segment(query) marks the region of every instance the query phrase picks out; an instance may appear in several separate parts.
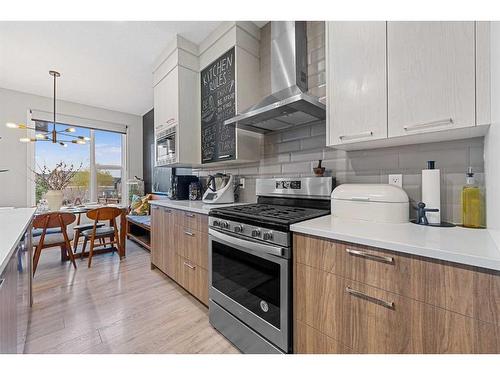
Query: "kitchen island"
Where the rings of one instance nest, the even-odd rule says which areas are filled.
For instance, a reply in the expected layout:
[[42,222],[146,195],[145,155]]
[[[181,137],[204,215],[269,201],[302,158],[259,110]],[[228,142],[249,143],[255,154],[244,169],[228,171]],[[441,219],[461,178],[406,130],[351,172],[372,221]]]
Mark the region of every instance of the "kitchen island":
[[16,209],[6,209],[0,210],[0,274],[3,272],[18,244],[24,235],[30,224],[35,212],[36,208],[20,208]]
[[22,353],[24,349],[24,341],[31,303],[31,261],[32,257],[31,240],[31,224],[35,208],[21,208],[19,209],[8,209],[0,210],[0,307],[0,353]]

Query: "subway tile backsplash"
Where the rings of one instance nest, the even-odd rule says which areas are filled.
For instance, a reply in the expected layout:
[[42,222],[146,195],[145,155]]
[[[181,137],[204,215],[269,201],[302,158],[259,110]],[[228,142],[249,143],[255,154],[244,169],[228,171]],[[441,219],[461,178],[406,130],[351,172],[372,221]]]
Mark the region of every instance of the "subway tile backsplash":
[[[403,187],[408,194],[413,204],[421,200],[421,171],[426,165],[426,160],[435,160],[437,166],[441,171],[441,188],[442,216],[444,220],[460,223],[460,193],[465,181],[465,171],[470,164],[475,170],[477,183],[484,188],[483,138],[405,146],[361,151],[345,151],[326,148],[326,135],[312,136],[314,128],[317,133],[319,126],[325,127],[325,123],[305,126],[308,129],[292,129],[266,135],[264,143],[272,146],[272,151],[264,155],[264,149],[260,163],[246,164],[216,169],[208,167],[194,171],[201,175],[218,172],[232,173],[246,178],[246,188],[240,191],[240,201],[255,202],[255,179],[259,177],[304,177],[313,176],[312,168],[316,166],[319,159],[323,159],[323,165],[326,169],[326,175],[336,177],[337,184],[348,183],[387,183],[389,174],[399,173],[403,175]],[[295,139],[300,134],[305,138]],[[412,209],[411,216],[415,217]]]
[[[255,190],[255,179],[259,177],[304,177],[313,176],[312,168],[316,166],[319,159],[323,159],[323,165],[326,169],[326,175],[336,177],[337,184],[348,183],[387,183],[389,174],[403,174],[403,186],[413,203],[421,200],[421,170],[426,167],[426,160],[434,160],[441,171],[441,183],[442,219],[457,223],[461,222],[460,193],[465,181],[465,171],[470,164],[475,170],[477,183],[484,188],[483,138],[415,145],[369,150],[347,152],[326,147],[326,122],[317,123],[265,135],[259,163],[254,163],[215,169],[209,166],[194,171],[202,177],[210,173],[221,172],[236,174],[245,177],[246,188],[240,192],[240,201],[252,202],[256,201]],[[309,93],[321,98],[326,95],[325,60],[325,22],[308,21],[308,65]],[[270,23],[261,29],[261,97],[271,94],[270,79]],[[415,216],[412,209],[410,215]]]

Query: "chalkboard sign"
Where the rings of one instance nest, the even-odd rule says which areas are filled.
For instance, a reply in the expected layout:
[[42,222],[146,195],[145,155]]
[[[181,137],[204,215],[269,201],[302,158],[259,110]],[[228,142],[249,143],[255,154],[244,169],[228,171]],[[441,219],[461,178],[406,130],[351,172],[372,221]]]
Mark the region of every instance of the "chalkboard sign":
[[201,133],[202,163],[207,163],[222,160],[230,160],[235,158],[235,129],[234,125],[224,125],[224,121],[234,116],[236,111],[235,104],[235,49],[233,48],[221,56],[215,61],[205,68],[201,73]]

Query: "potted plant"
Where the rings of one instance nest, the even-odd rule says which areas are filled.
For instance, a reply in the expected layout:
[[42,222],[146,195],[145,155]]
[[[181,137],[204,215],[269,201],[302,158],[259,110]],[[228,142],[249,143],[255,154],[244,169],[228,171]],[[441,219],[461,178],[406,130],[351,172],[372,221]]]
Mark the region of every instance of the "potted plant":
[[75,168],[72,163],[69,167],[65,162],[61,161],[52,169],[51,169],[45,165],[40,168],[40,172],[35,172],[35,175],[37,186],[45,190],[46,190],[45,197],[47,201],[49,210],[54,211],[59,210],[63,202],[63,191],[70,183],[74,177],[82,167],[82,164],[77,168]]

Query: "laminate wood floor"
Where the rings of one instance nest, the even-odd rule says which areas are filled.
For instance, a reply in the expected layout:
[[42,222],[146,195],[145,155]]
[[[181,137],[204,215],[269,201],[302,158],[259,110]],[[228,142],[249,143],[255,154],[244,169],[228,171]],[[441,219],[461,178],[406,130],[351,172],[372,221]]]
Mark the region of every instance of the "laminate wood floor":
[[86,260],[77,259],[78,270],[74,270],[69,262],[61,263],[59,248],[44,250],[34,280],[34,303],[30,316],[24,353],[238,353],[237,349],[208,323],[208,309],[174,282],[157,270],[150,270],[150,254],[129,240],[126,259],[120,261],[117,254],[102,254],[94,256],[92,268],[88,269]]

